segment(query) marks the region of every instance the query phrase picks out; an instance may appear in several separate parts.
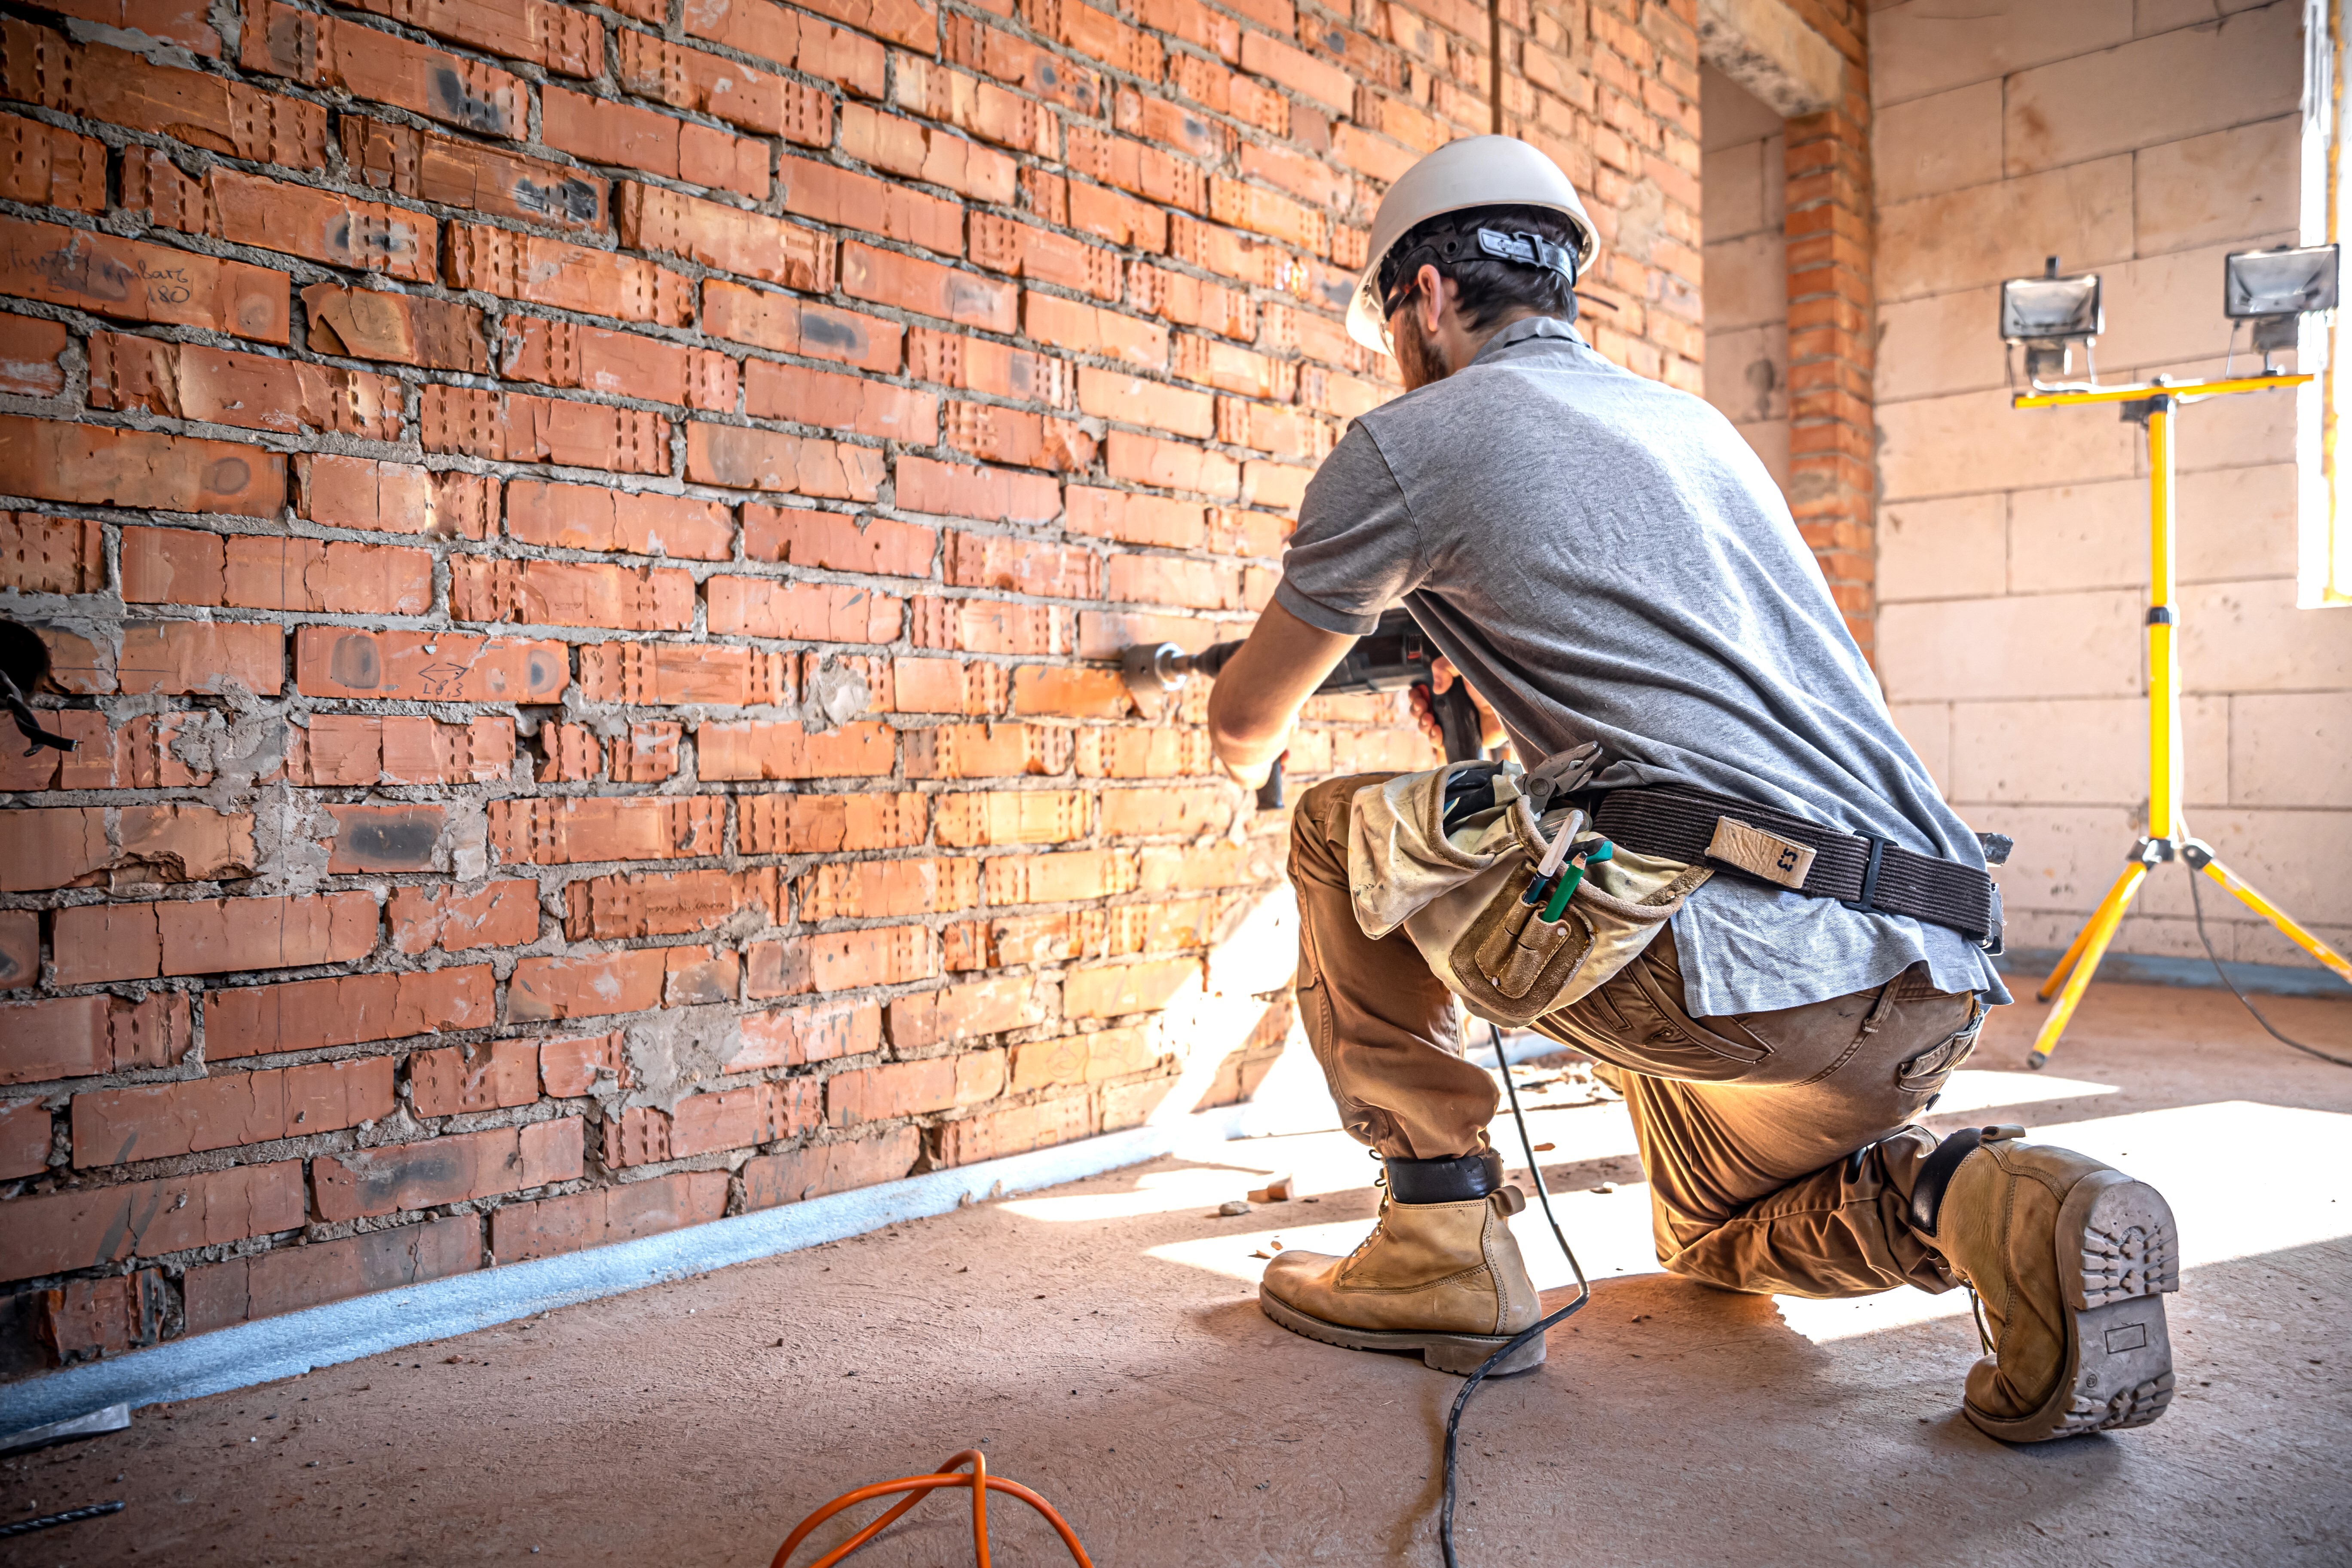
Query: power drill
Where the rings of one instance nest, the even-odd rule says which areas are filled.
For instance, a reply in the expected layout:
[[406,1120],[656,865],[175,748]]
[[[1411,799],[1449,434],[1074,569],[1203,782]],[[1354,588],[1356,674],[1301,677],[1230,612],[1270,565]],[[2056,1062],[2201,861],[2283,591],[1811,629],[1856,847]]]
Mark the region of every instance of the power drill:
[[[1384,611],[1373,631],[1360,637],[1312,695],[1378,693],[1433,683],[1433,664],[1440,655],[1408,611],[1400,607]],[[1161,695],[1179,688],[1194,672],[1213,679],[1244,644],[1234,641],[1213,644],[1197,654],[1186,655],[1174,643],[1130,646],[1122,653],[1122,675],[1139,705],[1151,711]],[[1483,757],[1479,717],[1465,685],[1458,677],[1444,693],[1432,690],[1431,706],[1437,718],[1447,761],[1465,761]],[[1260,809],[1280,808],[1285,800],[1283,759],[1277,758],[1256,799]]]

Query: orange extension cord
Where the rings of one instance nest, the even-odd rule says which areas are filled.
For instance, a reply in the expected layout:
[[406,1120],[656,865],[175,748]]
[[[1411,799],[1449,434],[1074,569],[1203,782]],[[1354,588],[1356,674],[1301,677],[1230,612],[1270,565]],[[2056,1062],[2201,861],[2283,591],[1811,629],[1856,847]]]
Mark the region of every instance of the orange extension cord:
[[[838,1497],[806,1517],[791,1533],[772,1561],[771,1568],[785,1568],[793,1552],[810,1533],[837,1512],[870,1499],[902,1491],[913,1494],[887,1511],[844,1544],[808,1567],[832,1568],[864,1546],[937,1489],[963,1486],[971,1489],[976,1568],[992,1568],[986,1521],[986,1495],[989,1489],[1005,1492],[1031,1505],[1052,1524],[1079,1568],[1094,1568],[1074,1531],[1045,1499],[1022,1484],[987,1475],[983,1453],[969,1448],[948,1458],[935,1473],[868,1485]],[[955,1473],[966,1461],[972,1467],[968,1474]]]

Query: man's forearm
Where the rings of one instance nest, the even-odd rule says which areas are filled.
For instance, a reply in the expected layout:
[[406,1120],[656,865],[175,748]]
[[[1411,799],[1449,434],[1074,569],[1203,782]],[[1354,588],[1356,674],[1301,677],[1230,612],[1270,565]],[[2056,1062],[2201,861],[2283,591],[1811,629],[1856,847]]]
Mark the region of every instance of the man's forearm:
[[1277,604],[1269,604],[1244,644],[1220,674],[1211,692],[1207,719],[1213,749],[1232,773],[1246,783],[1256,784],[1285,748],[1299,709],[1355,642],[1353,636],[1328,632],[1305,623]]

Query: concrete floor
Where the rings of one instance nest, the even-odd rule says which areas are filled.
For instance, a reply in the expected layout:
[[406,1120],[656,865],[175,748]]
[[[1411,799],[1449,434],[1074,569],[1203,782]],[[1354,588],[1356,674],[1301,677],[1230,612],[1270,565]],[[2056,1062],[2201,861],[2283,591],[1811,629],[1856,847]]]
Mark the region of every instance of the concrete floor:
[[[1459,1383],[1408,1361],[1326,1348],[1279,1331],[1255,1307],[1255,1258],[1270,1240],[1346,1251],[1373,1212],[1368,1161],[1339,1133],[1248,1141],[242,1393],[139,1412],[129,1432],[0,1463],[0,1521],[121,1497],[122,1514],[0,1544],[0,1563],[763,1563],[806,1510],[856,1485],[926,1469],[967,1445],[1058,1503],[1102,1565],[1433,1563],[1441,1426]],[[1962,1292],[1822,1304],[1715,1293],[1656,1273],[1629,1127],[1615,1103],[1544,1110],[1533,1117],[1565,1226],[1598,1284],[1592,1306],[1554,1335],[1547,1368],[1482,1391],[1465,1425],[1465,1564],[2341,1564],[2352,1560],[2352,1396],[2345,1301],[2352,1273],[2352,1072],[2297,1057],[2257,1032],[2226,994],[2099,986],[2047,1075],[2018,1071],[2039,1008],[2005,1009],[1936,1123],[2014,1119],[2159,1183],[2177,1206],[2189,1265],[2170,1310],[2182,1393],[2156,1427],[2015,1450],[1979,1436],[1956,1412],[1961,1376],[1977,1352]],[[856,1559],[860,1567],[969,1563],[969,1517],[950,1493]],[[993,1506],[1000,1563],[1061,1562],[1049,1534],[1010,1499]],[[2352,1046],[2352,1003],[2276,1000],[2272,1016],[2314,1041]],[[1214,1205],[1286,1169],[1302,1199],[1221,1220]],[[1531,1205],[1519,1234],[1548,1292],[1568,1276]]]

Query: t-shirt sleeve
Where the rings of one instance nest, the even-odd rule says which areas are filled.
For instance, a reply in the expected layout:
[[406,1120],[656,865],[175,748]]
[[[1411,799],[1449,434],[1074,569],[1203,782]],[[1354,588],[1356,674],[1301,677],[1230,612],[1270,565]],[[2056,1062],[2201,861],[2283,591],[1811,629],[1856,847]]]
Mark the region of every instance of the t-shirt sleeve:
[[1307,485],[1275,596],[1277,603],[1308,625],[1333,633],[1360,635],[1373,631],[1381,612],[1420,585],[1425,572],[1417,528],[1400,486],[1368,428],[1360,421],[1352,424]]

